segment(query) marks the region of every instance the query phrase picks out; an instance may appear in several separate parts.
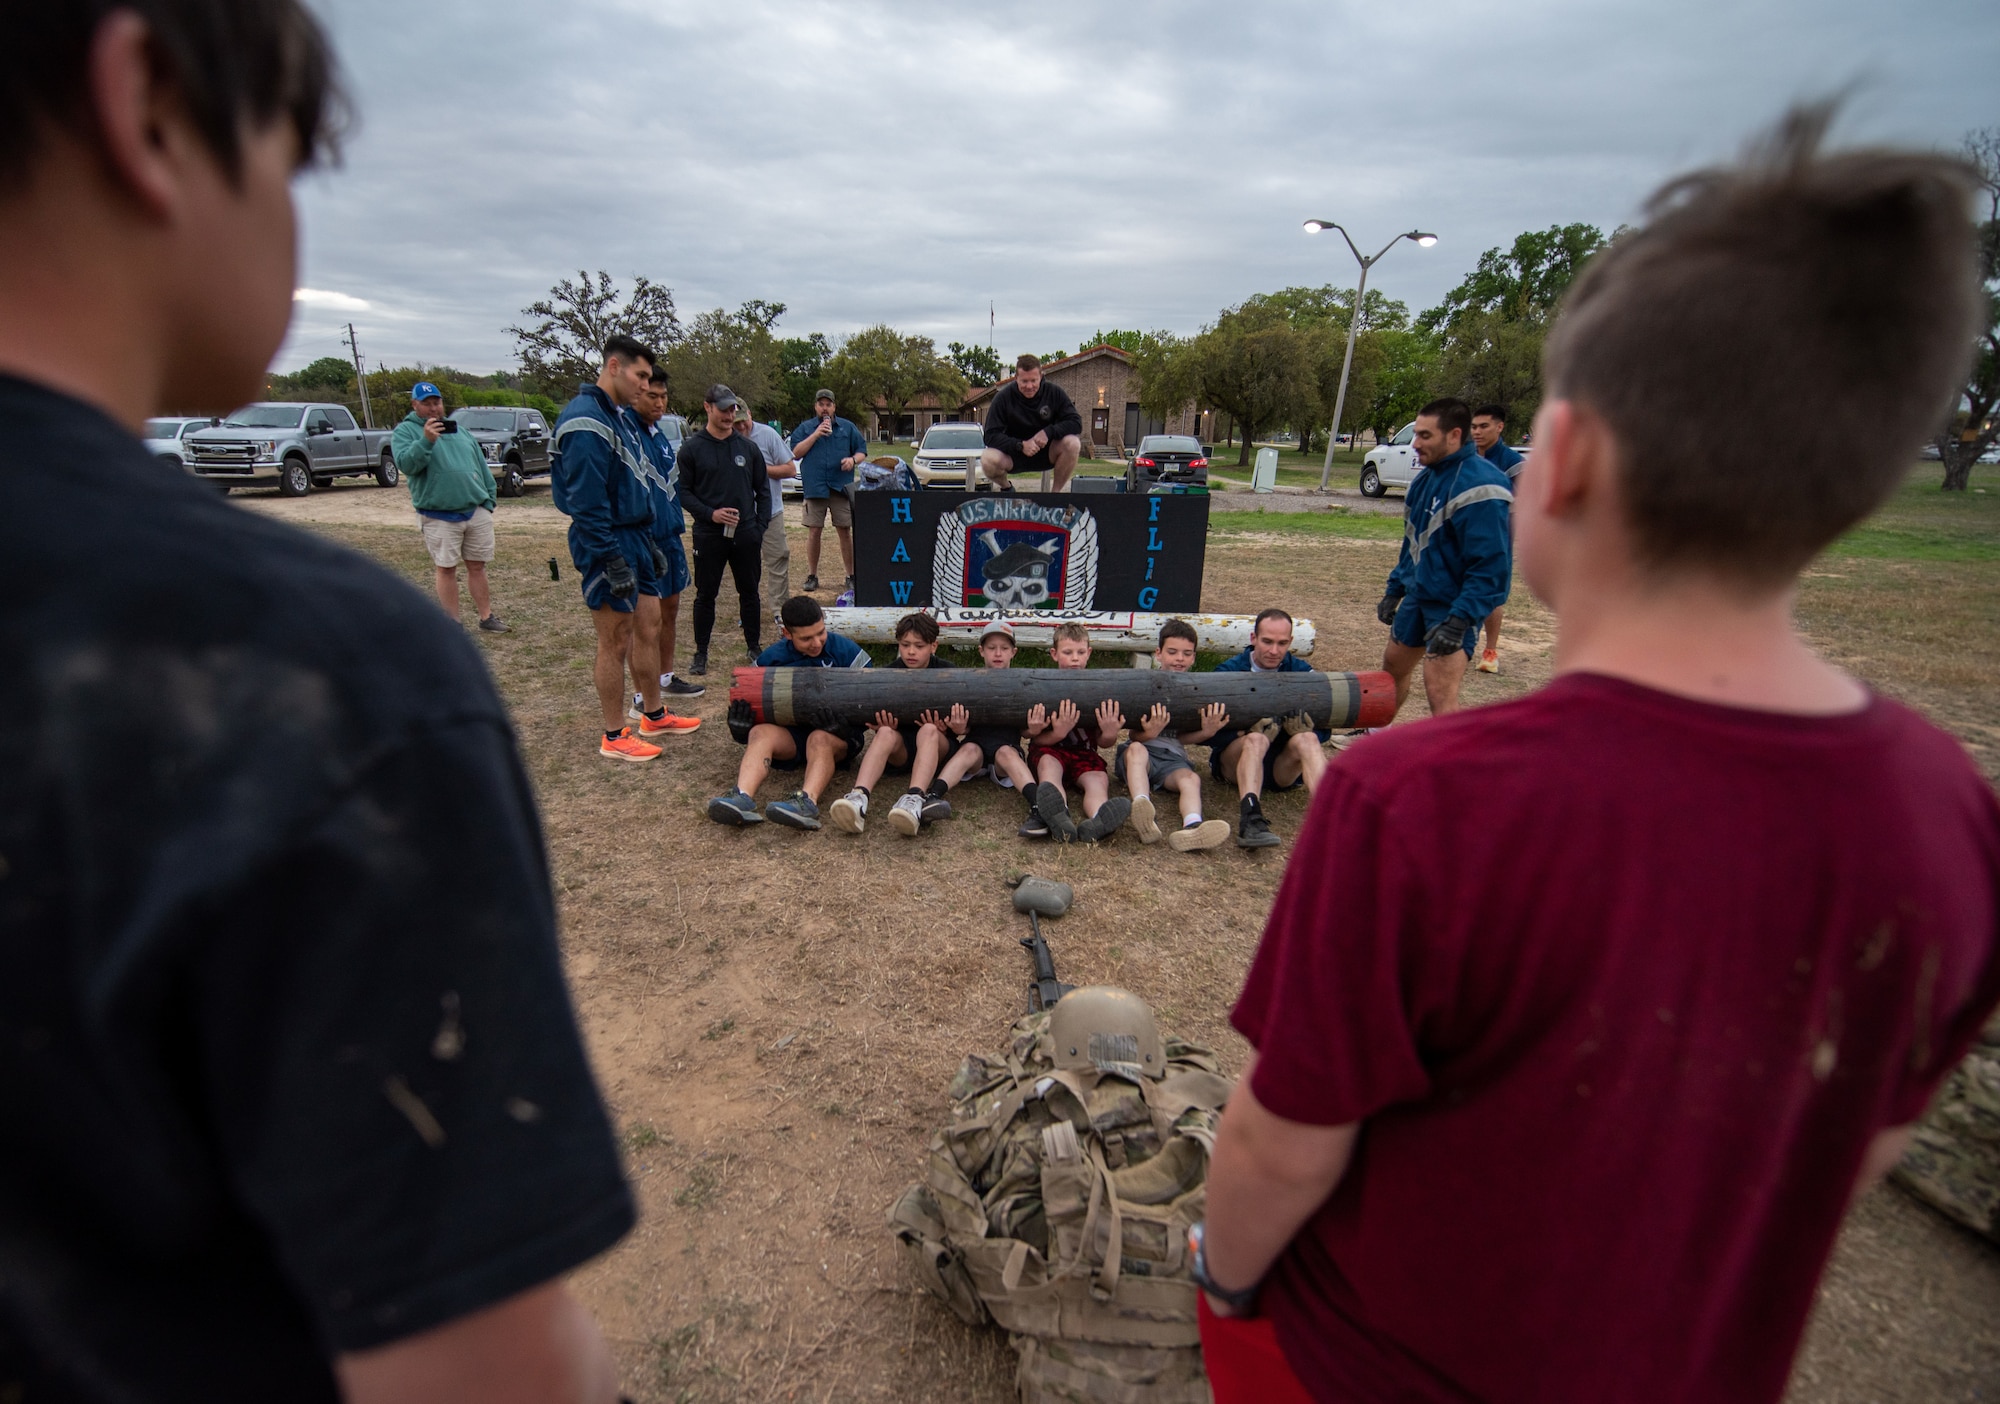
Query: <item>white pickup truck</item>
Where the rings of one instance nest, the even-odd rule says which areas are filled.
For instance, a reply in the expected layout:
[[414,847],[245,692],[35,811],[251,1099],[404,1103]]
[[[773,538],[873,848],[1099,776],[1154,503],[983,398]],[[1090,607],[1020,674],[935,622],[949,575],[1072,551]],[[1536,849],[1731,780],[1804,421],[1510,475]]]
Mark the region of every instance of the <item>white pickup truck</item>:
[[304,402],[258,402],[233,412],[216,425],[183,438],[185,467],[193,474],[227,491],[230,487],[275,484],[283,496],[301,496],[342,476],[372,476],[383,487],[394,487],[401,479],[390,449],[391,430],[368,430],[356,425],[350,412],[342,405]]

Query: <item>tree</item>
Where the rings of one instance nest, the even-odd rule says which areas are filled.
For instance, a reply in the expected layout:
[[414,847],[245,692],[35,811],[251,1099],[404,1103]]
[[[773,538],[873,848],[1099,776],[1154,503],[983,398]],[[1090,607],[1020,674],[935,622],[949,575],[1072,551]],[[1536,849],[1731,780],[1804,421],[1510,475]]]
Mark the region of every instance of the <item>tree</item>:
[[1441,338],[1435,393],[1455,395],[1469,401],[1494,400],[1508,405],[1512,423],[1526,425],[1542,399],[1541,342],[1567,289],[1588,258],[1607,243],[1601,231],[1588,224],[1574,223],[1520,234],[1509,249],[1493,248],[1483,253],[1475,269],[1435,307],[1419,316],[1416,326]]
[[726,384],[760,416],[775,413],[785,402],[778,344],[769,329],[783,305],[759,302],[745,303],[734,316],[719,308],[701,313],[666,353],[670,400],[676,409],[689,416],[698,415],[705,393],[716,383]]
[[1958,405],[1934,438],[1944,472],[1943,491],[1967,491],[1974,463],[2000,439],[2000,127],[1988,127],[1967,133],[1961,154],[1977,172],[1987,199],[1986,217],[1980,228],[1979,256],[1984,312],[1974,342],[1972,363]]
[[1432,395],[1440,349],[1434,337],[1413,328],[1364,333],[1357,342],[1354,371],[1349,386],[1349,404],[1356,407],[1349,422],[1358,428],[1372,428],[1379,437],[1387,437],[1413,418],[1416,412]]
[[826,384],[826,366],[832,350],[824,335],[816,332],[806,337],[783,338],[777,343],[778,377],[777,403],[773,411],[782,423],[789,425],[802,422],[812,415],[816,391]]
[[[1335,326],[1344,338],[1354,302],[1354,289],[1323,285],[1316,288],[1298,286],[1281,289],[1274,293],[1253,295],[1245,304],[1267,307],[1281,314],[1294,326],[1303,330],[1324,325]],[[1408,307],[1403,302],[1386,297],[1378,288],[1365,294],[1361,331],[1377,328],[1399,329],[1409,325]]]
[[1129,353],[1138,351],[1148,334],[1135,330],[1117,330],[1107,331],[1099,330],[1077,348],[1078,354],[1101,345],[1111,345]]
[[1243,435],[1238,466],[1248,464],[1250,444],[1258,433],[1317,411],[1319,400],[1314,337],[1292,325],[1282,312],[1268,305],[1251,302],[1224,311],[1215,324],[1163,355],[1153,376],[1142,371],[1142,403],[1176,408],[1190,400],[1225,411]]
[[974,345],[969,346],[955,341],[948,344],[948,357],[956,369],[972,385],[995,385],[1005,376],[1003,365],[998,355],[989,347]]
[[316,360],[286,378],[295,391],[324,390],[339,396],[345,396],[355,380],[354,364],[344,357],[328,356]]
[[601,365],[603,345],[615,334],[630,335],[662,354],[679,340],[680,332],[672,291],[639,275],[628,298],[622,298],[618,288],[604,270],[593,276],[580,270],[576,280],[560,279],[547,296],[524,309],[523,318],[535,319],[532,326],[511,326],[506,330],[515,337],[524,379],[537,391],[565,402],[580,383],[595,380]]
[[888,415],[892,428],[901,415],[926,396],[934,397],[941,408],[955,409],[967,393],[966,379],[954,364],[938,354],[931,338],[902,334],[882,323],[854,334],[827,362],[826,374],[829,385],[858,421],[871,409],[880,408]]

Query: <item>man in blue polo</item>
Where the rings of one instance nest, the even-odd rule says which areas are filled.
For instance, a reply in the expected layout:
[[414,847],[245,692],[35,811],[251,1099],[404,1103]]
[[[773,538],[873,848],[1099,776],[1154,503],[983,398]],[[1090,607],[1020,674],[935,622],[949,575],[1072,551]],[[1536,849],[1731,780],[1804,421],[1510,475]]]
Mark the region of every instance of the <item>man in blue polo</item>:
[[[604,721],[600,755],[639,763],[657,758],[661,749],[644,738],[648,732],[674,730],[640,721],[638,736],[625,722],[625,682],[641,585],[656,588],[667,562],[652,536],[653,505],[640,468],[643,453],[633,420],[621,412],[645,394],[656,361],[650,348],[632,338],[618,334],[605,343],[603,368],[594,384],[584,384],[556,422],[552,448],[551,482],[553,504],[571,518],[567,541],[597,635],[593,678]],[[660,707],[658,674],[653,672],[650,687],[640,686],[646,712]]]
[[[1327,767],[1323,745],[1331,732],[1313,727],[1308,716],[1301,714],[1283,718],[1229,718],[1209,742],[1211,773],[1218,783],[1234,783],[1239,793],[1238,847],[1261,848],[1282,844],[1261,811],[1261,793],[1266,789],[1285,790],[1303,785],[1310,795]],[[1217,665],[1216,672],[1313,672],[1311,666],[1291,652],[1295,621],[1285,610],[1269,607],[1255,616],[1251,646]]]
[[[1506,407],[1497,403],[1489,403],[1474,409],[1471,430],[1473,443],[1482,457],[1506,474],[1511,486],[1518,479],[1526,460],[1523,455],[1507,445],[1504,437],[1508,416]],[[1497,605],[1489,614],[1485,622],[1485,642],[1476,666],[1479,672],[1497,674],[1500,669],[1497,648],[1505,609]]]
[[821,588],[817,574],[824,524],[832,517],[846,575],[845,589],[853,589],[853,558],[851,498],[856,467],[866,458],[866,438],[854,423],[838,416],[836,398],[831,390],[823,388],[816,392],[814,416],[798,425],[790,436],[791,447],[800,467],[807,538],[808,575],[801,588],[808,594]]
[[1377,617],[1392,630],[1382,666],[1394,677],[1398,710],[1410,691],[1413,672],[1421,660],[1427,701],[1434,717],[1458,710],[1460,686],[1483,621],[1507,600],[1511,584],[1511,492],[1507,475],[1480,456],[1470,438],[1472,412],[1462,400],[1444,397],[1424,405],[1415,419],[1413,447],[1423,467],[1406,491],[1405,533],[1397,565],[1390,575]]

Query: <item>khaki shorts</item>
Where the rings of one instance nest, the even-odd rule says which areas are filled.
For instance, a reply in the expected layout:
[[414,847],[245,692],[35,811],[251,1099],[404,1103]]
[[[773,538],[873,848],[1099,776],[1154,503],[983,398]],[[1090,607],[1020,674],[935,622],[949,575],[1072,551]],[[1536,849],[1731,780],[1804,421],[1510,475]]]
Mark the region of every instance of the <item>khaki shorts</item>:
[[849,499],[844,495],[837,494],[826,498],[818,499],[810,498],[804,499],[804,523],[810,529],[822,528],[830,514],[836,528],[852,528],[852,508]]
[[446,521],[424,516],[419,517],[422,537],[435,565],[442,569],[455,568],[463,562],[489,562],[495,557],[495,541],[492,511],[486,508],[474,508],[471,518],[461,522]]

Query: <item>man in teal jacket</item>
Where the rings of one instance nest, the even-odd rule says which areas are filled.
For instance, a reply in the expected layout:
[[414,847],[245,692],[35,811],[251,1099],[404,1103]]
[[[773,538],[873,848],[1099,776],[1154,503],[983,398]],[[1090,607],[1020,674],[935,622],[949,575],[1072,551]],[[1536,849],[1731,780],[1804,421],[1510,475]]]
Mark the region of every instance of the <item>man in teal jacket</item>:
[[504,633],[507,627],[493,614],[485,565],[494,555],[493,509],[495,504],[493,480],[477,441],[448,424],[439,387],[425,380],[411,388],[412,409],[393,433],[392,450],[398,467],[409,488],[425,545],[434,561],[436,596],[449,616],[459,618],[458,567],[462,562],[481,630]]

